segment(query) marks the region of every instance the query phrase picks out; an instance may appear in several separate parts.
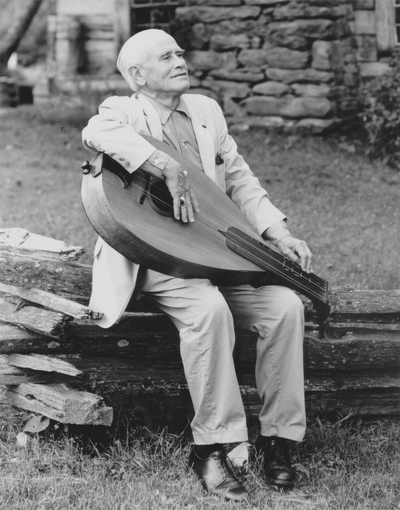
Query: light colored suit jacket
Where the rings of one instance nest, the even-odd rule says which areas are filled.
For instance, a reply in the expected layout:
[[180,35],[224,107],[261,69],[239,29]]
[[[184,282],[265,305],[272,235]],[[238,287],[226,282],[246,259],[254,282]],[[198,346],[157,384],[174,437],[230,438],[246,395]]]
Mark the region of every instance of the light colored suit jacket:
[[[238,153],[236,144],[229,135],[224,117],[220,108],[215,101],[205,96],[185,93],[181,98],[185,103],[189,112],[197,142],[205,174],[219,186],[237,205],[260,234],[275,223],[286,217],[270,203],[268,195],[243,159]],[[139,135],[150,135],[159,140],[163,140],[162,126],[157,111],[143,94],[136,93],[129,97],[112,97],[103,102],[99,109],[99,114],[93,117],[83,131],[83,142],[86,148],[94,152],[99,151],[105,152],[118,161],[129,172],[136,171],[151,155],[156,149]],[[104,316],[97,324],[105,328],[112,326],[123,313],[131,298],[135,287],[139,266],[130,262],[99,238],[95,247],[93,270],[93,285],[89,308],[103,312]],[[216,165],[216,153],[221,155],[224,164]]]

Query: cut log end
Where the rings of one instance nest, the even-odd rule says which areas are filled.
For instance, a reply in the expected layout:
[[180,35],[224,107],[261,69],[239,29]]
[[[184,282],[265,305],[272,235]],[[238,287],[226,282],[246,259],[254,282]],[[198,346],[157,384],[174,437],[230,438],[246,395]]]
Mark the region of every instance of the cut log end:
[[17,386],[5,387],[0,387],[0,403],[4,405],[8,404],[25,410],[46,416],[51,419],[67,424],[86,425],[96,425],[111,426],[113,419],[113,409],[105,405],[103,399],[96,395],[83,391],[78,391],[65,384],[53,384],[45,385],[30,383],[24,383]]

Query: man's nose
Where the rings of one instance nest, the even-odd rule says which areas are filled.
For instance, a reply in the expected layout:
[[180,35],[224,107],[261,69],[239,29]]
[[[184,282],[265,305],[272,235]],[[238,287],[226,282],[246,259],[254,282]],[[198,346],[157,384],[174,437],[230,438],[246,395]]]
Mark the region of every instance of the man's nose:
[[186,63],[183,57],[181,57],[177,55],[175,55],[174,58],[174,65],[177,67],[186,67]]

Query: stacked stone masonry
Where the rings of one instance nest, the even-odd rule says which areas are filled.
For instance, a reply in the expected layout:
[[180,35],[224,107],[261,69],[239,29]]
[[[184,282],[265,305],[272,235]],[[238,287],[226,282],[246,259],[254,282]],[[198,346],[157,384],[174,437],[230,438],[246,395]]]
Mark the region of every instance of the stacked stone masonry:
[[[397,46],[394,0],[174,0],[175,16],[170,26],[172,33],[187,51],[186,55],[191,75],[191,91],[208,95],[219,101],[227,117],[245,119],[251,124],[310,128],[316,131],[324,129],[356,112],[362,81],[391,71],[386,59]],[[81,81],[92,90],[125,94],[130,92],[120,75],[115,74],[115,61],[121,45],[136,29],[131,20],[135,7],[151,1],[111,0],[99,2],[92,0],[56,0],[57,10],[49,18],[48,79],[61,90],[75,92]],[[82,62],[87,64],[82,72]]]
[[[205,94],[219,101],[227,115],[238,117],[246,116],[256,124],[279,126],[303,126],[317,130],[327,128],[339,119],[352,114],[356,110],[360,76],[359,57],[369,51],[372,57],[375,46],[370,35],[366,39],[354,33],[358,4],[350,0],[224,0],[189,0],[177,8],[174,32],[179,42],[189,50],[186,56],[192,78],[192,92]],[[369,0],[360,7],[374,9],[374,0]]]

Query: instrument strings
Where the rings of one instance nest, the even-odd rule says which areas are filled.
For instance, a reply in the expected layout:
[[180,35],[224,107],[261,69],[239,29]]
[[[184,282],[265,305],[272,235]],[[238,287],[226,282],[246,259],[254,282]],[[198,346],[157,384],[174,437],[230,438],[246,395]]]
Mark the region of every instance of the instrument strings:
[[[195,220],[198,224],[199,228],[208,233],[216,239],[221,240],[221,235],[219,232],[219,227],[218,223],[208,219],[202,214],[200,208],[200,213],[195,213]],[[144,193],[147,197],[151,195],[150,190],[146,188],[146,179],[137,174],[134,179],[138,182],[133,181],[128,185],[143,193]],[[159,197],[157,197],[157,201],[167,210],[171,210],[171,215],[173,218],[173,207],[167,201],[163,200]]]
[[[211,220],[204,215],[201,213],[195,213],[197,227],[205,232],[216,240],[225,244],[225,239],[220,231],[221,225]],[[279,267],[275,267],[276,273],[288,281],[298,286],[317,298],[320,297],[318,293],[306,286],[299,279],[299,275],[296,277],[288,272],[282,271]],[[151,194],[151,187],[148,186],[148,180],[140,174],[136,174],[134,180],[132,180],[128,186],[133,188],[143,194],[148,198]],[[253,246],[244,248],[246,243],[240,243],[242,249],[247,252],[248,251],[252,252],[252,257],[247,257],[243,252],[242,255],[262,267],[265,260],[265,255],[260,247]],[[314,275],[307,275],[316,287],[325,292],[323,281]],[[162,205],[165,210],[171,211],[171,217],[173,217],[173,207],[168,201],[164,200],[158,195],[156,200]],[[273,253],[267,256],[274,260]],[[305,296],[308,293],[304,292]]]

